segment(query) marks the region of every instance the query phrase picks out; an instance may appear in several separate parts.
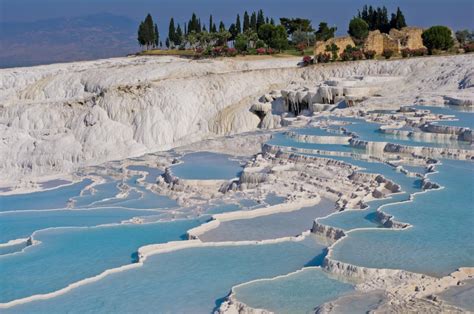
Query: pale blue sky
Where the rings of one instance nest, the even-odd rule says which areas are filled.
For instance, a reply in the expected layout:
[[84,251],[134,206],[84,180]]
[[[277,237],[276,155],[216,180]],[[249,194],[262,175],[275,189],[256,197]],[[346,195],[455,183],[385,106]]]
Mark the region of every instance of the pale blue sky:
[[442,24],[447,25],[454,29],[469,28],[474,28],[474,0],[411,0],[389,1],[339,0],[0,0],[1,6],[1,21],[30,21],[55,17],[70,17],[105,12],[126,16],[136,20],[141,19],[149,12],[156,18],[161,29],[166,29],[170,17],[174,16],[177,21],[182,22],[187,21],[194,10],[207,23],[210,12],[215,16],[215,20],[223,19],[227,26],[234,19],[237,12],[256,10],[262,8],[267,15],[277,18],[284,16],[298,16],[313,19],[313,25],[317,25],[321,21],[326,21],[330,24],[340,27],[338,33],[345,33],[348,21],[364,4],[370,4],[376,6],[386,5],[390,12],[400,6],[404,12],[409,24],[424,27],[436,24]]

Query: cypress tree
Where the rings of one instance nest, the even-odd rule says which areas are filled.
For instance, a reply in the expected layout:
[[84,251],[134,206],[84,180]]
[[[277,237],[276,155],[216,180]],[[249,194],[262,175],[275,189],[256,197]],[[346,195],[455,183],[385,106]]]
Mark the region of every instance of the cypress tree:
[[158,47],[160,42],[159,39],[159,32],[157,24],[156,23],[154,28],[155,36],[155,47]]
[[235,40],[235,39],[238,34],[236,26],[234,23],[232,23],[229,28],[229,30],[228,30],[231,35],[230,40]]
[[170,48],[170,41],[168,37],[167,36],[165,43],[166,47],[169,48]]
[[137,40],[139,44],[140,48],[141,47],[145,45],[144,32],[144,23],[142,22],[140,22],[139,27],[137,33]]
[[395,28],[399,30],[407,26],[404,15],[403,14],[399,7],[398,6],[396,14],[392,14],[391,18],[390,25],[391,28]]
[[236,23],[235,25],[237,34],[240,34],[242,32],[240,19],[240,15],[238,14],[237,13]]
[[244,13],[243,24],[243,32],[246,32],[250,27],[250,19],[248,14],[246,10]]
[[147,49],[155,44],[155,32],[153,20],[150,14],[148,14],[145,19],[143,23],[142,33],[142,37],[144,42],[147,47]]
[[255,31],[257,31],[257,16],[255,12],[253,12],[250,19],[250,28]]
[[257,17],[256,24],[256,28],[257,32],[258,30],[259,29],[261,25],[265,24],[265,16],[264,18],[263,10],[260,9],[258,12]]
[[222,20],[219,25],[219,32],[227,31],[226,30],[225,26]]
[[275,22],[273,18],[270,19],[270,24],[273,25],[275,25]]
[[209,20],[209,32],[211,32],[212,34],[213,30],[213,18],[211,13]]
[[183,40],[183,33],[181,28],[179,24],[178,25],[176,31],[175,45],[179,46],[180,45],[182,44]]
[[169,28],[168,36],[167,40],[168,40],[167,46],[169,49],[170,44],[174,45],[176,40],[176,31],[175,27],[174,20],[173,18],[170,19]]

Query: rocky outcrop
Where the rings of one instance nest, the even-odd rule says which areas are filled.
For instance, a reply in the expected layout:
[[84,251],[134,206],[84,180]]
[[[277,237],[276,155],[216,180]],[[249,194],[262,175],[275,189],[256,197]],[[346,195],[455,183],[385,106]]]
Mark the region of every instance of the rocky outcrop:
[[395,39],[385,33],[381,33],[378,29],[374,31],[370,31],[369,34],[364,43],[364,50],[370,50],[375,51],[377,55],[381,55],[384,50],[390,50],[394,51],[398,53],[401,47],[399,39]]
[[326,51],[326,47],[331,45],[334,44],[339,48],[338,53],[338,55],[342,54],[345,48],[349,45],[353,47],[355,47],[356,46],[353,40],[350,36],[346,36],[342,37],[332,38],[325,41],[317,41],[315,44],[314,51],[314,55],[318,55],[320,53],[331,53]]

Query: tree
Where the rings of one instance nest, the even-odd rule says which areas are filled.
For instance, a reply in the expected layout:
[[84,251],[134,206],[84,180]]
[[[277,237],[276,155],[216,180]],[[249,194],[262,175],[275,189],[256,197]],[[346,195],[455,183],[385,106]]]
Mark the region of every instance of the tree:
[[145,26],[144,22],[141,22],[139,25],[137,39],[140,46],[141,47],[145,46],[146,45],[145,32]]
[[209,21],[209,32],[212,33],[216,32],[217,31],[215,23],[213,22],[213,18],[211,13]]
[[280,51],[287,48],[288,46],[288,39],[286,30],[284,26],[280,25],[277,26],[276,25],[270,42],[270,47],[276,49]]
[[140,23],[138,30],[137,39],[139,43],[140,46],[146,46],[146,49],[150,49],[148,48],[153,47],[156,45],[157,35],[158,35],[155,31],[155,25],[152,18],[150,14],[147,14],[147,15],[144,21]]
[[426,30],[422,34],[423,44],[427,47],[430,54],[432,53],[434,49],[443,50],[447,50],[453,46],[454,42],[452,36],[451,31],[448,27],[444,26],[433,26]]
[[286,29],[288,36],[290,36],[297,30],[304,32],[310,32],[314,31],[311,25],[311,21],[307,19],[295,18],[280,18],[280,22],[282,26]]
[[273,25],[275,25],[275,22],[273,18],[270,19],[270,24]]
[[316,41],[325,41],[331,38],[333,38],[335,33],[337,29],[337,27],[333,27],[329,28],[327,23],[325,22],[321,22],[319,25],[318,29],[315,33],[315,37]]
[[241,33],[242,34],[238,34],[235,40],[234,47],[240,52],[246,51],[247,49],[248,43],[248,39],[245,35]]
[[360,43],[367,38],[369,31],[369,27],[368,25],[363,19],[359,18],[353,18],[350,22],[349,24],[349,28],[348,32],[350,36],[354,38],[356,42]]
[[325,49],[327,52],[331,52],[332,56],[332,61],[336,61],[338,59],[338,55],[339,47],[334,43],[330,44],[332,45],[327,45]]
[[243,24],[243,32],[246,32],[250,27],[250,19],[248,14],[246,10],[244,13]]
[[455,34],[456,38],[461,45],[463,45],[470,42],[474,39],[474,32],[470,32],[469,30],[465,29],[463,30],[457,30]]
[[399,30],[407,26],[404,15],[403,14],[399,7],[398,6],[396,14],[392,14],[390,22],[390,26],[391,28],[395,28]]
[[238,34],[238,32],[235,24],[233,23],[232,23],[229,28],[229,30],[228,30],[231,35],[230,40],[235,40],[235,39]]
[[269,24],[263,24],[258,31],[258,36],[268,47],[270,44],[270,42],[275,31],[276,26]]
[[193,13],[191,18],[189,22],[188,23],[188,33],[194,32],[197,33],[201,32],[201,26],[200,22],[197,18],[196,14],[194,13]]
[[219,32],[227,31],[226,30],[225,26],[222,20],[219,25]]
[[159,33],[157,24],[156,23],[154,27],[155,37],[155,41],[154,46],[157,47],[158,47],[160,42],[159,39]]
[[166,46],[169,50],[170,46],[170,41],[168,37],[167,36],[165,43]]
[[238,13],[237,16],[235,25],[237,34],[240,34],[242,31],[240,19],[240,15]]
[[264,11],[260,9],[258,12],[257,16],[256,25],[256,29],[257,33],[259,29],[264,23],[265,25],[265,18],[263,12]]
[[168,37],[169,44],[167,44],[167,47],[173,46],[176,40],[176,32],[174,20],[172,17],[170,20],[169,26]]
[[257,17],[255,12],[253,12],[250,19],[250,28],[256,32],[257,32]]
[[178,25],[176,30],[175,39],[175,45],[179,46],[183,43],[184,39],[183,41],[184,38],[182,30],[179,24]]

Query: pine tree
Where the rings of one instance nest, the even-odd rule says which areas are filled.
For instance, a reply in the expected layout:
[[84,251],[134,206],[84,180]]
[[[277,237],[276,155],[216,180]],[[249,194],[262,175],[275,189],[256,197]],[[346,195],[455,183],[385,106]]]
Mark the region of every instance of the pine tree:
[[236,23],[235,25],[237,34],[240,34],[242,31],[240,19],[240,15],[238,14],[237,13]]
[[156,23],[154,28],[155,36],[155,47],[158,47],[160,42],[159,39],[159,32],[157,24]]
[[142,47],[144,46],[146,42],[145,41],[144,26],[144,22],[140,22],[140,24],[138,30],[137,39],[140,47]]
[[265,16],[264,18],[263,10],[260,9],[258,12],[257,17],[256,24],[256,28],[257,32],[258,30],[259,29],[261,25],[265,24]]
[[243,32],[246,32],[250,27],[250,19],[248,14],[246,10],[244,13],[243,24]]
[[226,30],[225,26],[222,20],[219,25],[219,32],[227,31]]
[[255,31],[257,31],[257,16],[255,12],[253,12],[250,19],[250,28]]
[[148,14],[143,22],[140,23],[138,31],[138,35],[137,39],[141,47],[142,46],[146,46],[146,49],[149,49],[151,47],[155,46],[157,34],[157,32],[155,32],[155,25],[152,18],[150,14]]
[[392,14],[391,18],[390,25],[391,28],[395,28],[399,30],[407,26],[404,15],[403,14],[399,7],[398,6],[396,14]]
[[183,33],[181,28],[179,24],[178,25],[176,31],[175,45],[180,46],[182,44],[183,40]]
[[209,32],[211,32],[212,34],[213,30],[213,18],[211,13],[209,20]]
[[167,40],[168,40],[167,46],[169,49],[171,43],[172,46],[173,45],[175,44],[176,38],[176,31],[175,27],[174,20],[173,18],[170,19],[168,36]]

